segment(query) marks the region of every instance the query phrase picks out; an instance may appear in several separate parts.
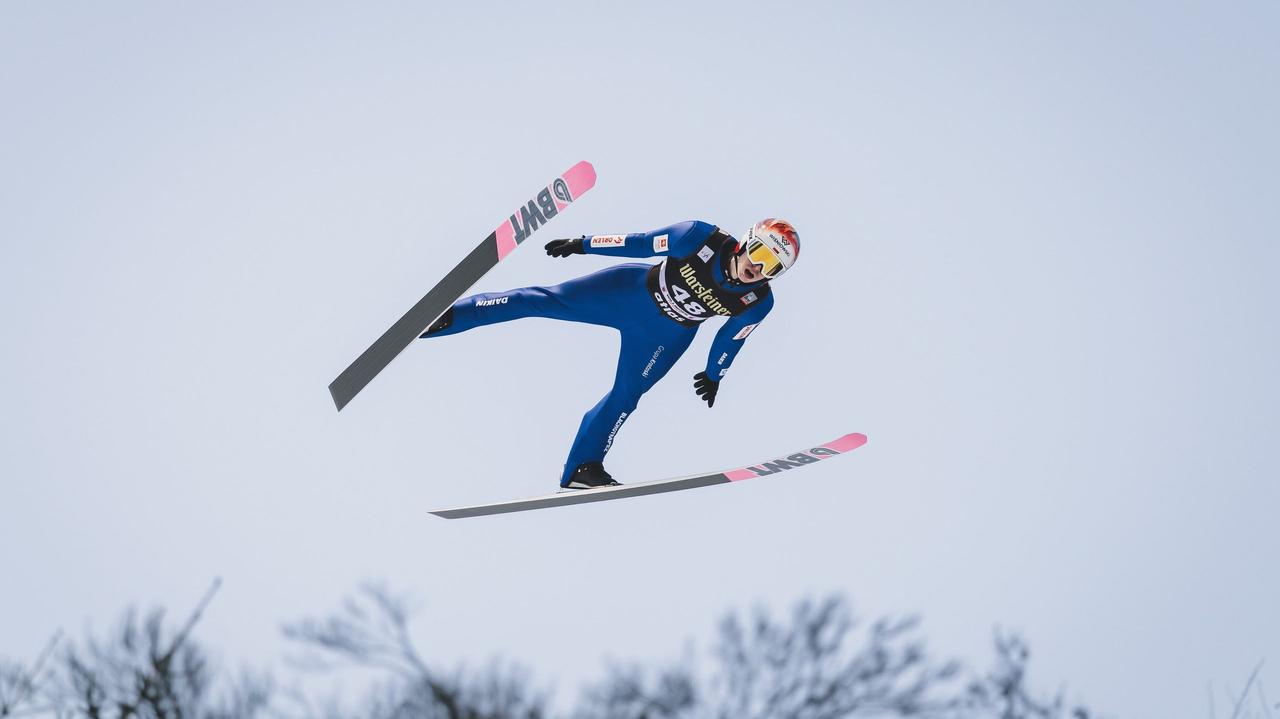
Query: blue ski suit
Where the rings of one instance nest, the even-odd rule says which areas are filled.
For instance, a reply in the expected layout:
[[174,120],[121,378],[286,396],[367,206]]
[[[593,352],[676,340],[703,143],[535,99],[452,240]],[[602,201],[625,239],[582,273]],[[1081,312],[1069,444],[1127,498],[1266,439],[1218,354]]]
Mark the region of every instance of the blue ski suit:
[[702,322],[715,315],[729,318],[716,334],[706,365],[707,376],[718,381],[727,372],[746,339],[774,305],[768,281],[746,284],[732,281],[727,274],[728,261],[738,244],[734,239],[706,222],[688,221],[641,234],[583,236],[582,245],[585,253],[623,257],[664,257],[659,264],[623,263],[552,287],[530,287],[468,296],[453,303],[451,325],[423,334],[427,339],[463,332],[476,327],[528,317],[541,317],[613,327],[621,333],[621,348],[613,387],[583,418],[565,464],[561,482],[564,487],[575,468],[587,461],[602,461],[623,424],[635,412],[639,399],[667,373],[689,346]]

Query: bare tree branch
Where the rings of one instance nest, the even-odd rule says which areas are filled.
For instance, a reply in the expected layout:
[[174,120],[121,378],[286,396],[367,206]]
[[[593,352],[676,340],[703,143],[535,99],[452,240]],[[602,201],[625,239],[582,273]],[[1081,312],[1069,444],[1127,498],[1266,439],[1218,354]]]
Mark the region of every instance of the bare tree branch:
[[[411,602],[380,585],[365,584],[330,615],[285,625],[285,636],[329,666],[347,666],[381,671],[381,680],[352,708],[336,697],[320,703],[299,690],[279,692],[270,677],[245,673],[234,679],[221,678],[203,648],[193,638],[194,629],[221,585],[217,579],[176,633],[169,630],[162,610],[126,611],[117,630],[103,639],[90,637],[55,654],[61,635],[51,641],[29,672],[17,664],[0,664],[0,719],[43,716],[101,719],[250,719],[263,716],[295,716],[333,719],[549,719],[547,694],[535,689],[527,669],[497,660],[477,670],[461,666],[446,672],[431,665],[411,641]],[[1089,709],[1065,702],[1061,691],[1045,699],[1028,690],[1029,647],[1020,636],[996,630],[993,662],[985,672],[975,673],[955,662],[932,659],[915,616],[860,622],[842,596],[831,596],[799,603],[780,618],[764,610],[726,616],[719,625],[709,663],[698,665],[690,651],[681,662],[646,668],[636,664],[612,665],[603,681],[584,690],[574,715],[583,719],[889,719],[1094,719]],[[1256,692],[1267,719],[1271,714],[1262,690],[1259,662],[1239,697],[1233,697],[1233,719],[1243,719],[1248,695]],[[284,714],[272,701],[279,693],[298,710]]]
[[62,653],[57,673],[44,694],[48,705],[46,714],[111,719],[223,719],[257,716],[268,709],[272,685],[268,679],[245,675],[221,692],[215,694],[216,674],[205,651],[191,639],[191,634],[221,584],[216,580],[177,632],[168,631],[163,610],[152,610],[142,617],[133,608],[126,611],[115,633],[102,640],[89,636],[79,645],[71,644]]
[[[49,677],[45,673],[45,665],[62,638],[62,631],[60,630],[46,643],[29,672],[19,663],[0,662],[0,717],[8,717],[23,716],[18,710],[23,710],[23,704],[34,699],[42,689],[44,681]],[[22,712],[35,711],[35,707],[28,707]]]
[[361,712],[372,719],[504,719],[508,718],[541,719],[545,716],[545,697],[530,688],[528,673],[514,665],[493,664],[487,670],[468,677],[459,672],[452,676],[431,670],[415,648],[409,631],[410,605],[406,598],[395,596],[382,585],[366,583],[355,597],[346,600],[339,611],[323,619],[306,619],[283,627],[284,635],[307,649],[320,654],[321,662],[309,661],[310,665],[334,667],[332,661],[322,661],[330,657],[342,662],[390,672],[396,681],[373,692],[367,700],[367,712]]

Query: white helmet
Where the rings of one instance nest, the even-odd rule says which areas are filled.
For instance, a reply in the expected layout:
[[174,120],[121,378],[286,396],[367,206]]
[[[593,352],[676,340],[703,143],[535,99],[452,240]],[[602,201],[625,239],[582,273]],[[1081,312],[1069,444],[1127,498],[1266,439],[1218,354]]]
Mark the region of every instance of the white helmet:
[[744,233],[742,247],[749,261],[760,265],[762,273],[766,279],[776,278],[792,266],[798,258],[800,249],[798,235],[794,227],[784,220],[769,218],[755,224]]

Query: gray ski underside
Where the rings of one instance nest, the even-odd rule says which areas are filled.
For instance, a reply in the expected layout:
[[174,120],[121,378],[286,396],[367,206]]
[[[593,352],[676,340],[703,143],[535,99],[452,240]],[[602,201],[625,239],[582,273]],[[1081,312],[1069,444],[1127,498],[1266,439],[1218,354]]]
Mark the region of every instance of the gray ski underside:
[[498,262],[496,233],[492,233],[473,249],[469,255],[449,273],[366,350],[328,386],[338,410],[342,409],[397,356],[415,340],[459,298]]
[[671,492],[730,482],[728,475],[721,473],[661,480],[596,489],[563,491],[559,493],[491,504],[431,511],[433,515],[449,519],[455,519],[523,511],[552,507],[604,501],[638,496]]

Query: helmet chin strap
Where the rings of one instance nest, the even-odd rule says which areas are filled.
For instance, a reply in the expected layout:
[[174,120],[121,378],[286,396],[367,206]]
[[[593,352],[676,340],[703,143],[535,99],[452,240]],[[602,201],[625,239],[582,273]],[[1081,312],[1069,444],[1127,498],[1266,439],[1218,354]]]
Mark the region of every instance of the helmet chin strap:
[[737,276],[736,268],[733,267],[735,260],[741,252],[741,245],[734,253],[726,253],[724,256],[722,270],[727,282],[732,285],[739,286],[744,284]]

